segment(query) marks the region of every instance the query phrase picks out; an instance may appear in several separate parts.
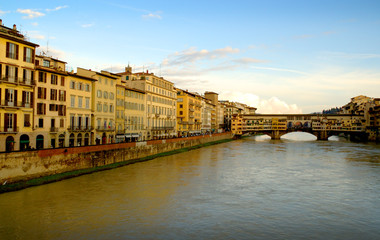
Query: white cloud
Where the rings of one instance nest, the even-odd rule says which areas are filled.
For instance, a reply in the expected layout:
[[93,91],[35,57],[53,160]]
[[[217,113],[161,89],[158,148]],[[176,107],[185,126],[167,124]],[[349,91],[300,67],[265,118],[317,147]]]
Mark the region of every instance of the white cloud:
[[168,56],[168,58],[163,61],[163,64],[172,65],[178,65],[192,63],[201,60],[208,59],[206,60],[223,58],[225,57],[229,54],[235,54],[240,52],[240,50],[236,48],[233,48],[229,46],[227,46],[227,47],[219,49],[212,50],[208,50],[204,49],[199,51],[194,47],[181,51]]
[[258,59],[248,57],[245,57],[247,58],[233,59],[235,60],[231,60],[236,63],[243,64],[258,63],[264,63],[269,61]]
[[93,23],[89,23],[91,24],[82,24],[81,27],[83,28],[87,28],[92,27],[96,24]]
[[352,60],[353,59],[360,59],[358,60],[369,59],[380,58],[380,54],[368,53],[354,53],[336,52],[325,52],[323,57],[321,58],[326,58],[328,59],[333,57],[336,58],[340,58]]
[[26,36],[30,38],[35,39],[41,40],[47,38],[38,31],[27,31]]
[[11,11],[4,11],[0,10],[0,16],[2,16],[10,12]]
[[248,105],[252,107],[257,107],[257,113],[266,114],[283,114],[298,113],[302,113],[302,110],[295,104],[289,104],[283,101],[276,97],[272,97],[268,99],[262,99],[258,96],[252,93],[244,93],[236,91],[230,92],[232,91],[227,91],[219,93],[219,99],[224,100],[228,100],[243,103]]
[[66,57],[67,59],[67,55],[64,51],[48,46],[50,47],[44,46],[39,46],[41,47],[37,48],[37,55],[44,55],[65,61],[67,62]]
[[158,14],[149,13],[149,14],[142,15],[143,18],[146,19],[162,19],[162,16]]
[[38,26],[38,22],[35,22],[31,23],[31,25],[36,26]]
[[255,69],[264,70],[276,71],[285,72],[295,73],[303,75],[307,75],[309,74],[301,71],[290,69],[275,68],[269,67],[262,67],[252,66],[251,68]]
[[39,12],[29,9],[17,9],[17,13],[18,12],[22,14],[26,14],[27,15],[22,17],[25,19],[31,19],[44,16],[45,14],[41,12]]
[[63,6],[59,6],[53,9],[46,9],[47,12],[56,11],[69,7],[66,5]]

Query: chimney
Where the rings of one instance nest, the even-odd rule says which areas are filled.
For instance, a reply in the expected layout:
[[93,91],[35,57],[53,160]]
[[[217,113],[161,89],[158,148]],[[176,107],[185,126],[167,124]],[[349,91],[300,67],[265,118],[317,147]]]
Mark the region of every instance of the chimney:
[[17,31],[15,30],[17,30],[16,25],[15,23],[13,26],[13,30]]
[[0,19],[0,26],[2,26],[2,19]]
[[145,72],[148,73],[148,70]]

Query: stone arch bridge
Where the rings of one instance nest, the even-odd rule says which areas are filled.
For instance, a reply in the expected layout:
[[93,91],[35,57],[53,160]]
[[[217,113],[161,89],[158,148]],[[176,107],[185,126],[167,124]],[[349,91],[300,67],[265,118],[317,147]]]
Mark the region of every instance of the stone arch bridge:
[[231,126],[233,135],[238,138],[246,133],[257,134],[261,133],[269,135],[273,139],[280,139],[281,136],[291,132],[307,132],[316,136],[318,140],[326,140],[331,136],[343,133],[350,136],[351,139],[357,139],[364,140],[367,136],[365,129],[365,120],[364,115],[334,114],[335,115],[310,114],[237,114],[233,116]]

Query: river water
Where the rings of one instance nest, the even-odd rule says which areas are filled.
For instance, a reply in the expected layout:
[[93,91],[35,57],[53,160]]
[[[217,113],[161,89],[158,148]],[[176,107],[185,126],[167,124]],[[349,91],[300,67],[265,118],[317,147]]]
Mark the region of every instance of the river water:
[[284,140],[274,141],[252,137],[140,163],[15,192],[0,194],[0,239],[182,239],[380,239],[380,145],[357,143],[342,141],[296,141]]

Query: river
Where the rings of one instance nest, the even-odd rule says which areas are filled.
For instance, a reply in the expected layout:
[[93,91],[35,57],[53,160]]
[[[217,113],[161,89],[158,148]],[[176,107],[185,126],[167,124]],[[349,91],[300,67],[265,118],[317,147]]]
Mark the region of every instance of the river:
[[251,137],[152,160],[45,185],[8,193],[0,194],[0,239],[185,239],[380,239],[380,145],[348,142],[344,141],[314,141],[268,140],[261,137]]

